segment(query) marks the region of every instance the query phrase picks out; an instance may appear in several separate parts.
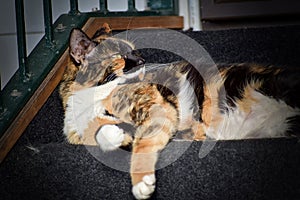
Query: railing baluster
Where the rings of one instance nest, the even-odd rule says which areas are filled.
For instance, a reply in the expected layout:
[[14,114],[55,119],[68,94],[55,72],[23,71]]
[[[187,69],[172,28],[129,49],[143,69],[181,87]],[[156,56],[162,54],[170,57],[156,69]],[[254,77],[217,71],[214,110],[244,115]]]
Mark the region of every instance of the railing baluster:
[[100,12],[104,13],[108,12],[107,4],[108,6],[107,1],[108,0],[99,0],[100,10]]
[[135,7],[135,0],[128,0],[128,11],[137,11]]
[[51,0],[43,0],[44,14],[44,20],[45,32],[46,46],[48,47],[52,47],[53,45],[54,38],[53,34],[52,13],[52,5]]
[[77,15],[79,13],[78,4],[78,0],[70,0],[70,9],[69,14],[73,15]]
[[26,66],[27,60],[26,40],[25,24],[24,17],[24,4],[23,0],[15,0],[15,5],[17,33],[18,54],[19,64],[19,68],[21,72],[21,73],[24,77],[24,80],[27,79],[27,75],[29,74],[29,70],[27,64]]

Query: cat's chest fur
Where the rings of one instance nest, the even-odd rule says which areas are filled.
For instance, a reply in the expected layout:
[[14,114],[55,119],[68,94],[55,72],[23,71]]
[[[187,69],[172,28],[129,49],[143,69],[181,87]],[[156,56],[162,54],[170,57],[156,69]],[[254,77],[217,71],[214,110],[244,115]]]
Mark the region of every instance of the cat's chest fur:
[[84,132],[88,127],[88,123],[97,117],[102,117],[113,118],[110,116],[105,116],[105,109],[102,103],[102,100],[108,97],[111,92],[117,87],[121,80],[120,78],[119,78],[100,86],[89,88],[75,92],[70,96],[67,102],[67,107],[66,107],[64,123],[65,123],[64,130],[64,134],[67,135],[71,132],[75,132],[81,136],[85,133]]

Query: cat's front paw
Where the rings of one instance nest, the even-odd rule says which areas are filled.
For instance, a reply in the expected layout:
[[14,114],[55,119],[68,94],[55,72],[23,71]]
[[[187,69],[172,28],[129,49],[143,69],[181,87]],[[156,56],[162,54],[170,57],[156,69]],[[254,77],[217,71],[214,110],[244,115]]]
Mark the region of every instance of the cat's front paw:
[[150,198],[155,189],[155,184],[156,180],[155,179],[155,175],[153,174],[149,175],[147,175],[143,177],[142,181],[133,186],[132,191],[133,194],[136,199],[146,199]]
[[115,125],[103,125],[105,126],[101,127],[96,136],[96,140],[100,147],[103,151],[111,151],[116,149],[120,147],[125,138],[124,132],[123,129],[122,129]]

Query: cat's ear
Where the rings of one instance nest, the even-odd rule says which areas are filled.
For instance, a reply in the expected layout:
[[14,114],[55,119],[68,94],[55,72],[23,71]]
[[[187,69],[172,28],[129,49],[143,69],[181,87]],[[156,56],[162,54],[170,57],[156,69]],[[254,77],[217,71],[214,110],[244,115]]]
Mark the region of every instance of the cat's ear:
[[70,38],[69,42],[70,54],[74,59],[77,63],[82,63],[85,58],[86,54],[87,54],[97,45],[81,30],[76,28],[71,31]]
[[108,37],[111,37],[112,35],[112,30],[109,24],[108,23],[104,23],[101,28],[97,30],[92,39],[94,39],[92,40],[99,43]]

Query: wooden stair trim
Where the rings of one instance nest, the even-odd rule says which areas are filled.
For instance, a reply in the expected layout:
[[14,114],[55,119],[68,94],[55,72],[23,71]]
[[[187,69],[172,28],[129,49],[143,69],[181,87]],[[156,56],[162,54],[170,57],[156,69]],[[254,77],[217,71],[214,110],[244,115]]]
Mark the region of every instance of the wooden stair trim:
[[[183,27],[183,17],[181,16],[151,16],[147,17],[98,17],[94,17],[89,19],[89,24],[90,22],[91,26],[96,28],[101,27],[104,22],[109,23],[112,29],[113,30],[124,30],[131,29],[146,28],[144,27],[151,28],[161,28],[178,29],[182,29]],[[89,31],[93,31],[93,28],[92,30],[88,30],[88,34],[89,33],[91,33]]]

